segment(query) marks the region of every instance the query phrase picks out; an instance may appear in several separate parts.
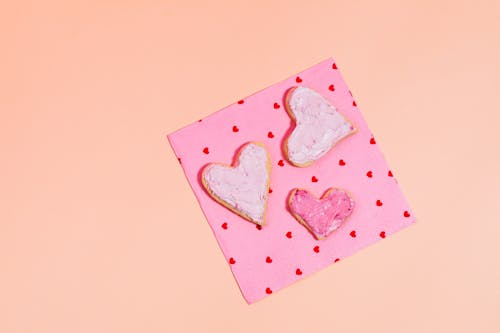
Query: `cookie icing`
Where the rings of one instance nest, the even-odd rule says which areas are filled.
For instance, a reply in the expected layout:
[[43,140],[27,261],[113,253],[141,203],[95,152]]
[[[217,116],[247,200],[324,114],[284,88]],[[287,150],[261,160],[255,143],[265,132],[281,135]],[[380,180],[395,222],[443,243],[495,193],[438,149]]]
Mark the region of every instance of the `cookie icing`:
[[338,229],[351,214],[354,208],[354,202],[347,192],[342,189],[328,189],[320,200],[306,190],[302,189],[294,189],[291,194],[289,201],[289,208],[293,215],[313,233],[316,238],[320,239],[325,238],[336,229]]
[[353,125],[340,114],[325,98],[315,91],[307,87],[299,86],[291,89],[287,95],[287,110],[295,122],[295,127],[285,143],[285,148],[289,161],[297,166],[307,166],[323,156],[338,142],[350,134],[356,131]]
[[234,167],[215,163],[210,164],[203,169],[202,176],[202,181],[209,194],[221,203],[243,217],[262,226],[265,221],[265,213],[268,195],[270,166],[268,153],[265,147],[261,144],[252,142],[243,146],[237,155],[237,161]]

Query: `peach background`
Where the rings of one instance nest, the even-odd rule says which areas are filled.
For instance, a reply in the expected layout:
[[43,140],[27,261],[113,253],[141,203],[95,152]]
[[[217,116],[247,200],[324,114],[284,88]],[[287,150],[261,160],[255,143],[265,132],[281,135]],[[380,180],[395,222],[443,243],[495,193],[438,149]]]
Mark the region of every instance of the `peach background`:
[[[497,1],[340,2],[332,1],[303,2],[253,1],[249,2],[125,1],[4,2],[0,11],[0,235],[0,332],[300,332],[315,327],[318,332],[497,332],[500,328],[500,258],[500,228],[499,123],[500,51],[498,44],[500,5]],[[330,56],[335,58],[420,223],[409,228],[250,307],[245,303],[164,135]]]

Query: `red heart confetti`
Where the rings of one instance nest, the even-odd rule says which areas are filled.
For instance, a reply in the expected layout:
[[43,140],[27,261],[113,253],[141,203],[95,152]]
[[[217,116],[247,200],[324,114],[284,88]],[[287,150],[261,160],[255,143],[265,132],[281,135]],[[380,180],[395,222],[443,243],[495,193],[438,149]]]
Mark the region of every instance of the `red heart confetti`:
[[390,169],[388,172],[388,176],[391,177],[393,177],[393,175]]
[[372,137],[370,140],[370,144],[376,144],[376,142],[374,138]]
[[302,80],[298,75],[296,78],[296,82],[299,83],[303,82],[302,81]]
[[292,233],[293,232],[289,231],[286,233],[286,237],[290,239],[292,238]]
[[410,213],[408,211],[404,211],[404,215],[403,213],[404,217],[408,218],[409,216],[410,218]]
[[236,103],[241,104],[245,103],[244,102],[244,100],[240,100]]
[[281,159],[278,163],[279,166],[282,167],[284,166],[284,161],[282,160]]
[[338,69],[335,63],[333,63],[332,68],[333,69]]
[[354,100],[352,104],[355,108],[357,105],[355,101]]
[[267,287],[265,291],[266,293],[267,294],[272,294],[272,290],[268,287],[268,289]]
[[377,206],[382,206],[383,204],[381,200],[377,200],[376,203]]
[[231,265],[236,263],[236,261],[231,257],[229,260],[229,264],[231,264]]
[[295,273],[297,274],[295,275],[302,275],[302,270],[301,272],[300,268],[297,268]]
[[280,107],[280,105],[279,104],[275,102],[273,107],[275,108],[273,109],[279,109]]
[[274,138],[274,134],[272,132],[268,132],[268,136],[267,134],[268,138]]
[[239,132],[239,128],[237,126],[233,126],[232,131],[235,132]]
[[319,246],[315,246],[313,249],[314,252],[319,253],[320,251],[320,250]]
[[208,154],[209,154],[209,150],[208,147],[206,147],[203,149],[203,153]]
[[338,258],[337,257],[334,261],[335,264],[337,262],[341,260]]
[[227,230],[228,229],[228,225],[225,221],[221,226],[224,230]]
[[266,262],[267,263],[272,263],[272,258],[271,258],[268,256],[267,255]]
[[332,84],[331,84],[328,89],[331,91],[334,91],[335,89],[334,85]]
[[318,182],[318,180],[314,175],[311,179],[312,182]]
[[373,172],[372,171],[368,171],[366,175],[368,176],[366,177],[372,178],[373,176]]
[[356,231],[354,230],[350,232],[350,236],[354,238],[356,237]]
[[345,166],[346,163],[345,162],[342,158],[340,161],[339,159],[339,165],[341,166]]
[[262,230],[262,226],[257,224],[256,227],[258,230]]
[[385,238],[386,236],[386,235],[385,231],[381,231],[383,232],[380,232],[379,236],[382,238]]

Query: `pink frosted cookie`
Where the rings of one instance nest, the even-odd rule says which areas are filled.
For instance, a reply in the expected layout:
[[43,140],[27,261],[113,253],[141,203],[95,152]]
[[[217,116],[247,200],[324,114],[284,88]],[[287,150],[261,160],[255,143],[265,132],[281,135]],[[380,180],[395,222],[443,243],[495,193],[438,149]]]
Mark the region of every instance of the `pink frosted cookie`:
[[236,161],[233,166],[216,163],[209,164],[203,168],[201,177],[202,183],[208,194],[218,202],[232,211],[244,218],[259,225],[265,225],[265,215],[269,188],[270,172],[270,159],[266,148],[263,144],[256,142],[250,142],[241,147],[239,151],[236,155]]
[[287,92],[286,99],[286,109],[295,124],[295,128],[284,142],[284,150],[288,160],[294,165],[300,167],[305,167],[313,163],[327,153],[338,142],[347,136],[356,132],[355,127],[343,116],[321,95],[315,91],[306,87],[301,86],[292,88]]
[[354,202],[346,191],[339,189],[331,188],[326,191],[320,199],[317,198],[305,189],[299,189],[297,188],[292,190],[288,202],[289,209],[293,216],[302,224],[318,239],[326,238],[330,233],[339,228],[352,213],[354,206]]

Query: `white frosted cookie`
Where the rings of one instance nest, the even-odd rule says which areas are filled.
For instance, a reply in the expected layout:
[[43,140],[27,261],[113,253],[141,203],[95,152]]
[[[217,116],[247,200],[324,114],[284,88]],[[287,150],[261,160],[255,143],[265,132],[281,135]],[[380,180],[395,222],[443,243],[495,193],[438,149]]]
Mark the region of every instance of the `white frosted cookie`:
[[284,151],[287,158],[293,165],[300,167],[305,167],[310,165],[322,157],[330,150],[341,140],[347,136],[356,132],[356,128],[341,114],[321,95],[317,92],[307,87],[300,86],[291,88],[287,93],[286,98],[286,109],[296,126],[284,142]]
[[249,142],[240,149],[236,156],[236,161],[233,166],[216,163],[212,163],[203,168],[201,175],[202,184],[210,196],[218,202],[235,213],[246,219],[259,225],[265,225],[265,215],[267,204],[270,176],[270,159],[266,148],[263,144],[256,142]]

